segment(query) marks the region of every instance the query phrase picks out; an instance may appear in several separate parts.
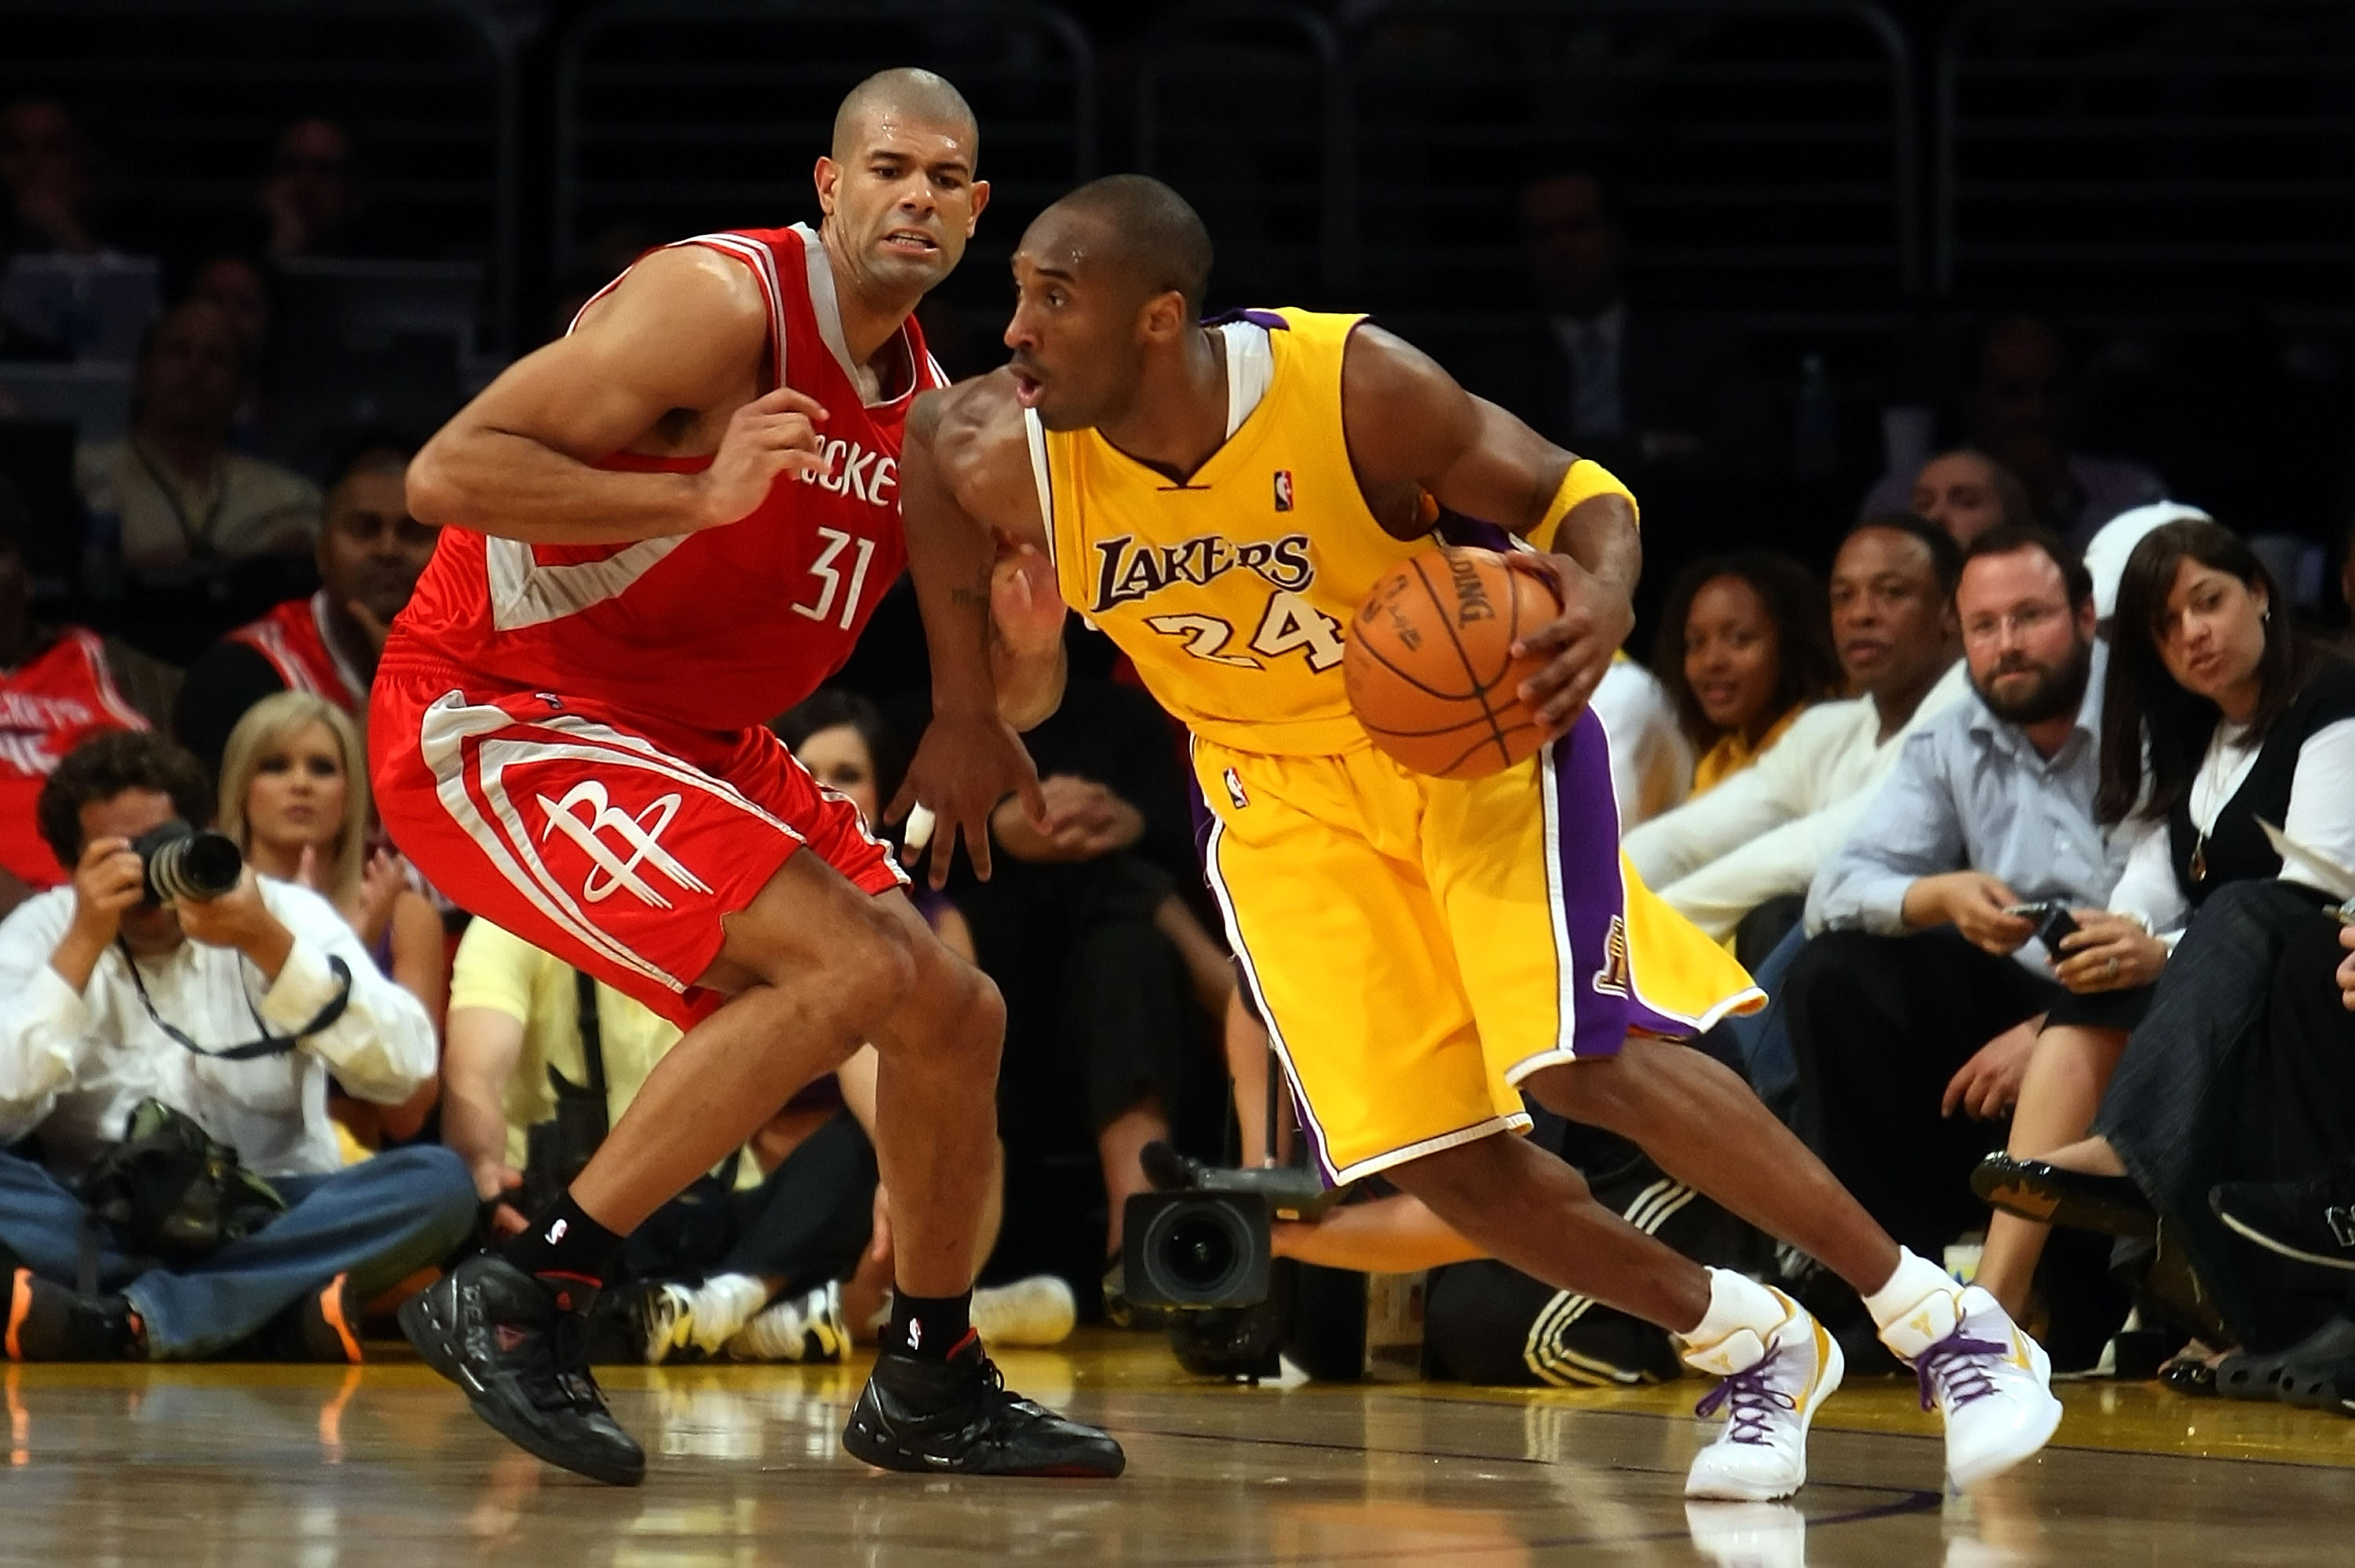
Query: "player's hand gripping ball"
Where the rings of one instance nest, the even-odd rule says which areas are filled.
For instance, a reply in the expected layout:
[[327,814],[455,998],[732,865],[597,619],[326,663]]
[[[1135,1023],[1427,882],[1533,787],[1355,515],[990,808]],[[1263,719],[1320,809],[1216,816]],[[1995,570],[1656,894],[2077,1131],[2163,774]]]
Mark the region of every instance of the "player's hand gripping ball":
[[1537,751],[1546,736],[1535,715],[1516,694],[1519,684],[1547,664],[1541,653],[1512,658],[1513,643],[1559,617],[1562,607],[1548,585],[1532,574],[1513,570],[1497,552],[1443,546],[1414,556],[1376,583],[1357,613],[1344,658],[1345,686],[1354,712],[1374,745],[1409,769],[1436,777],[1470,779],[1500,771]]

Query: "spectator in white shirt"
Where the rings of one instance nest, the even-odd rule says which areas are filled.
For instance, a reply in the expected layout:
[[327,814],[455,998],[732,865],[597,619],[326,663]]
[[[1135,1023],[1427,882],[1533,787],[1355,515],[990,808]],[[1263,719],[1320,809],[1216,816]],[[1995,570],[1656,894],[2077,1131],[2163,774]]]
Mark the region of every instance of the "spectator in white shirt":
[[1721,941],[1733,936],[1753,913],[1780,900],[1779,914],[1740,945],[1743,961],[1754,968],[1798,919],[1798,909],[1821,862],[1844,842],[1875,785],[1895,761],[1903,736],[1969,690],[1951,599],[1962,553],[1947,535],[1921,518],[1902,514],[1874,519],[1852,530],[1836,557],[1830,581],[1830,633],[1853,699],[1818,704],[1800,715],[1775,747],[1715,789],[1628,833],[1624,847],[1642,879],[1676,909]]
[[[0,927],[0,1144],[37,1139],[37,1160],[23,1149],[0,1156],[0,1260],[11,1277],[5,1342],[16,1359],[196,1358],[257,1345],[297,1358],[357,1360],[357,1311],[368,1299],[453,1249],[474,1220],[474,1189],[463,1161],[444,1148],[408,1148],[344,1170],[325,1109],[330,1069],[349,1091],[384,1103],[405,1099],[435,1067],[434,1033],[418,1001],[380,975],[334,906],[306,889],[244,873],[235,890],[213,900],[148,903],[144,865],[132,842],[164,823],[207,821],[211,793],[194,758],[149,732],[121,730],[84,742],[52,774],[38,805],[42,828],[74,880],[25,902]],[[167,1269],[141,1255],[152,1240],[95,1222],[72,1186],[123,1135],[132,1108],[151,1098],[190,1118],[275,1188],[290,1208],[254,1234]],[[76,1290],[84,1231],[97,1237],[95,1296]]]

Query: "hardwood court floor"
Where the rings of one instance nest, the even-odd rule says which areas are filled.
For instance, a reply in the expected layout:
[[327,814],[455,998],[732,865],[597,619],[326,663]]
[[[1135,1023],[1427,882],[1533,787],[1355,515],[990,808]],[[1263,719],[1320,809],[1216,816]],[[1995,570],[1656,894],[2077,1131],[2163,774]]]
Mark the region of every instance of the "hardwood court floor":
[[7,1367],[8,1462],[0,1471],[0,1563],[325,1568],[361,1565],[945,1564],[995,1561],[1178,1565],[1625,1563],[1905,1565],[2295,1563],[2355,1561],[2355,1421],[2274,1407],[2187,1400],[2150,1386],[2072,1385],[2058,1442],[2040,1461],[1967,1500],[1940,1496],[1940,1446],[1909,1382],[1863,1381],[1840,1393],[1817,1426],[1811,1482],[1794,1509],[1715,1505],[1691,1523],[1679,1488],[1695,1435],[1686,1409],[1702,1383],[1629,1393],[1485,1392],[1449,1385],[1228,1388],[1184,1381],[1155,1338],[1089,1333],[1063,1352],[1013,1352],[1001,1359],[1014,1387],[1111,1425],[1127,1446],[1132,1468],[1119,1482],[977,1481],[883,1476],[839,1455],[836,1436],[863,1373],[855,1368],[618,1370],[605,1379],[617,1413],[645,1442],[653,1463],[642,1489],[602,1489],[538,1465],[475,1422],[454,1392],[393,1346],[368,1367]]

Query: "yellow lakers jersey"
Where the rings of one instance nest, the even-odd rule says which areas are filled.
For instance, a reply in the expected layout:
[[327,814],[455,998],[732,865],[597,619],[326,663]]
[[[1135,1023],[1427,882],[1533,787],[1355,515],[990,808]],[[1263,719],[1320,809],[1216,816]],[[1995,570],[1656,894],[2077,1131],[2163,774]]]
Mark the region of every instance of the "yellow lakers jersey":
[[[1199,736],[1239,749],[1272,755],[1331,755],[1369,745],[1345,695],[1342,669],[1344,630],[1376,580],[1428,543],[1389,535],[1366,507],[1344,443],[1340,387],[1345,343],[1361,317],[1289,310],[1247,313],[1244,319],[1264,328],[1272,362],[1264,392],[1220,449],[1182,484],[1114,449],[1092,429],[1058,433],[1029,426],[1061,594],[1128,654],[1152,694]],[[1243,372],[1231,334],[1228,370],[1231,385]]]

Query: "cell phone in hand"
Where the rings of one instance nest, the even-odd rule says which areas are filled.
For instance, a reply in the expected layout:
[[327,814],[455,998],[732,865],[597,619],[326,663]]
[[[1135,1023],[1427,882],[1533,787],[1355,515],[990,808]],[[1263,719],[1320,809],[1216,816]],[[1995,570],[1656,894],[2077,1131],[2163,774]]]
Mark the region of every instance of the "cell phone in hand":
[[2061,941],[2080,928],[2065,904],[2048,902],[2007,906],[2005,913],[2036,922],[2035,936],[2056,960],[2062,956]]

